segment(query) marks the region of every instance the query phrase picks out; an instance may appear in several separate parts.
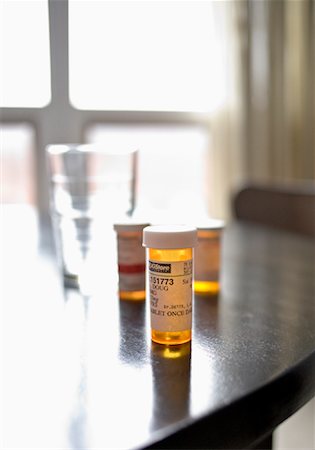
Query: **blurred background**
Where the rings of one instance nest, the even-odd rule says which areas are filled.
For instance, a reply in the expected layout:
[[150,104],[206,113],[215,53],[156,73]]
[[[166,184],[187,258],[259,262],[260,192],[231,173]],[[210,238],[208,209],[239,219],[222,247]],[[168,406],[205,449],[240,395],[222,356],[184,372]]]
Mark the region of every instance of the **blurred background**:
[[[48,212],[48,187],[44,147],[53,143],[100,142],[109,147],[116,140],[139,149],[139,159],[136,212],[162,214],[172,212],[206,215],[230,219],[232,194],[244,183],[251,181],[262,183],[315,182],[315,3],[311,0],[281,0],[179,1],[161,2],[157,1],[1,0],[1,32],[0,62],[1,200],[3,204],[33,205],[44,218]],[[314,402],[305,414],[294,436],[310,440],[314,426]],[[291,437],[284,447],[306,448]],[[301,427],[301,423],[308,425],[307,431]]]
[[252,1],[182,1],[163,2],[48,0],[25,1],[1,0],[1,124],[2,202],[32,204],[44,215],[48,209],[48,193],[44,151],[46,144],[102,141],[110,147],[112,140],[120,140],[128,145],[140,148],[137,190],[137,207],[139,211],[163,211],[193,207],[197,212],[229,218],[231,193],[247,180],[264,183],[315,180],[314,146],[315,101],[315,6],[312,0]]

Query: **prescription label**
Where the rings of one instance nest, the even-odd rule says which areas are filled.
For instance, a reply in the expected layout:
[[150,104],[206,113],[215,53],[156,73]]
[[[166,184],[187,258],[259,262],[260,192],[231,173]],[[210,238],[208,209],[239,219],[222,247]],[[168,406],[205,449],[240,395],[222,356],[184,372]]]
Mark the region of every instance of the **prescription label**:
[[180,331],[190,329],[192,324],[192,279],[193,267],[192,260],[169,262],[165,262],[149,260],[149,279],[150,299],[151,321],[151,327],[156,330],[165,332]]
[[142,245],[142,237],[140,236],[128,237],[118,236],[118,260],[119,282],[119,287],[120,291],[140,291],[145,289],[145,250]]
[[139,236],[130,237],[118,236],[118,260],[119,264],[127,265],[140,264],[145,264],[145,250],[142,244],[142,237],[140,233]]

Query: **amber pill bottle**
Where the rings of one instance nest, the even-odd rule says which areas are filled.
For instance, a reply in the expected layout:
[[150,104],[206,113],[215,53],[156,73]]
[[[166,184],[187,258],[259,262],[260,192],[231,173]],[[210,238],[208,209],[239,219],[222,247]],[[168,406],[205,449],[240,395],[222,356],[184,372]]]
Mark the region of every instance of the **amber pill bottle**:
[[193,276],[193,249],[196,244],[197,235],[196,228],[182,225],[159,225],[146,227],[143,231],[143,244],[147,249],[147,262],[146,266],[147,276],[147,283],[150,301],[151,331],[152,341],[160,344],[175,345],[191,341],[193,294],[192,290]]
[[196,294],[215,295],[219,293],[220,289],[220,277],[221,255],[222,234],[224,227],[224,221],[217,219],[210,219],[204,223],[197,226],[197,245],[195,250],[194,281],[194,291]]

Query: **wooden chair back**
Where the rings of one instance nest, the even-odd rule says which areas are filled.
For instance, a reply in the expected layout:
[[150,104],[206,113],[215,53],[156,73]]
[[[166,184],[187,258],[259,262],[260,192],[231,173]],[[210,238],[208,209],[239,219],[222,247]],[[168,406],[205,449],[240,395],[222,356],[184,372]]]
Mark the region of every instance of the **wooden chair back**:
[[285,185],[260,185],[250,184],[244,187],[237,192],[233,199],[232,204],[234,215],[237,219],[258,223],[263,225],[308,235],[315,236],[315,183],[295,184]]

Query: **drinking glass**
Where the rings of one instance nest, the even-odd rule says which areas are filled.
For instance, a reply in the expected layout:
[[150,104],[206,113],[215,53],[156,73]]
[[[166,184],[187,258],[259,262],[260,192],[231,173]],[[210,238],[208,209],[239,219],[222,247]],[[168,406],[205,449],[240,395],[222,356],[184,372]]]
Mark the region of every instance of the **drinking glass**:
[[127,217],[132,213],[135,203],[135,180],[137,156],[137,149],[121,148],[109,149],[100,144],[58,144],[50,145],[46,148],[50,186],[50,210],[58,258],[63,275],[65,285],[77,287],[81,277],[98,269],[104,258],[114,248],[113,237],[109,232],[114,222]]

